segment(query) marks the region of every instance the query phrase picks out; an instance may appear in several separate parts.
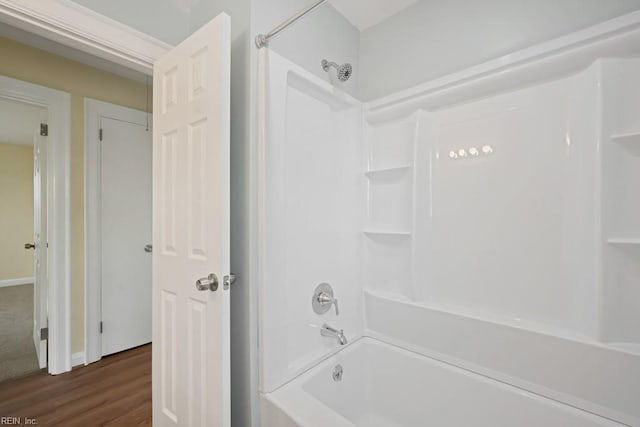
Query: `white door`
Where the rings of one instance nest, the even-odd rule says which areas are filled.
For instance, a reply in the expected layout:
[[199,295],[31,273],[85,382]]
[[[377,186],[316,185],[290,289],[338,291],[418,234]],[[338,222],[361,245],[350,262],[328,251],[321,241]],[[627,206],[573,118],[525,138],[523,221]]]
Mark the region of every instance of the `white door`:
[[[230,253],[230,156],[229,152],[230,102],[230,18],[222,13],[156,62],[154,69],[153,227],[153,418],[155,426],[230,426],[230,370],[229,289],[223,283],[225,275],[229,275]],[[217,276],[217,284],[208,285],[207,278]]]
[[48,284],[47,269],[47,191],[46,136],[41,136],[38,129],[34,133],[34,252],[34,324],[33,337],[40,368],[47,367],[47,340],[42,340],[41,329],[47,328],[47,288]]
[[[152,207],[151,199],[152,183],[152,143],[151,132],[146,130],[143,112],[131,111],[131,121],[125,121],[121,118],[101,117],[100,124],[102,139],[99,143],[100,157],[101,298],[101,314],[102,326],[101,343],[102,355],[111,354],[151,342],[151,253],[145,251],[145,246],[151,244],[151,229]],[[134,122],[136,116],[141,116],[141,123]],[[126,110],[121,115],[126,118]]]

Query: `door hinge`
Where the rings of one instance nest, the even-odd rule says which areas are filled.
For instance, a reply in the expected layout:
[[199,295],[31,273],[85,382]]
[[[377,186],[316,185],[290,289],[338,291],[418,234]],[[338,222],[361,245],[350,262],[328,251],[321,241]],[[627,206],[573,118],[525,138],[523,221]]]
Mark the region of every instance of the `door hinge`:
[[100,321],[99,328],[100,333],[103,333],[103,323],[104,322]]
[[40,331],[40,340],[48,340],[48,327],[44,328],[41,328]]
[[40,135],[43,136],[48,136],[48,124],[42,123],[40,125]]
[[99,130],[99,141],[102,141],[103,139],[103,130],[101,127]]

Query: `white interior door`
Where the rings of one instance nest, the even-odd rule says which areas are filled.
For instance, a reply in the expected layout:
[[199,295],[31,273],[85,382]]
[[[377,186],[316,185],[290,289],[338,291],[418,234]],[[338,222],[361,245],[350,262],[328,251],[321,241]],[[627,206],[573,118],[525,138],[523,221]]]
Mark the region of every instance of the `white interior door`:
[[41,136],[38,129],[34,133],[34,209],[34,321],[33,338],[40,368],[47,367],[47,340],[42,338],[40,329],[47,328],[47,289],[48,285],[47,262],[47,180],[46,143],[46,136]]
[[[230,19],[222,13],[156,62],[154,69],[153,229],[153,417],[155,426],[230,426],[230,391],[229,290],[223,283],[225,275],[229,274],[230,252],[230,156],[229,152],[230,102]],[[217,285],[208,286],[206,278],[214,273],[218,279]],[[196,289],[196,281],[200,278],[200,290]]]
[[[100,212],[101,246],[101,312],[102,326],[101,343],[102,355],[108,355],[151,342],[151,253],[145,251],[145,246],[151,243],[152,193],[152,143],[151,132],[147,131],[144,123],[129,122],[119,118],[101,117],[102,140],[99,144],[100,154]],[[133,111],[132,114],[145,116],[142,112]]]

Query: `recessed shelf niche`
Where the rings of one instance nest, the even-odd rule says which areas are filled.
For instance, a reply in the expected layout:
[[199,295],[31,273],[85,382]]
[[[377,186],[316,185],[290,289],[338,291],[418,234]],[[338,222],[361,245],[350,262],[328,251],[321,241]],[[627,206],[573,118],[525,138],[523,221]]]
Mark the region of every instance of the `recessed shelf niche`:
[[602,311],[603,323],[601,340],[621,348],[637,350],[640,346],[640,312],[638,304],[640,299],[640,192],[637,187],[640,181],[640,61],[628,59],[610,59],[603,62],[603,78],[602,95],[603,100],[602,189],[603,234],[608,237],[603,248],[603,302]]

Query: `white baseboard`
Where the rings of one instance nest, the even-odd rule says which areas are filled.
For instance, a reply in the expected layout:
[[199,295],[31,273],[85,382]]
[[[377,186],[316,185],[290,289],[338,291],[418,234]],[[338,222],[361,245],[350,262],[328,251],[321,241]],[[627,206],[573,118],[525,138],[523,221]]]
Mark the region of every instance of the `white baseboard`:
[[22,278],[13,279],[5,280],[0,280],[0,288],[5,287],[15,286],[19,285],[32,284],[34,283],[34,277],[24,277]]
[[71,356],[71,363],[72,367],[73,367],[86,364],[85,363],[85,353],[83,352],[76,352],[78,353],[73,353]]

